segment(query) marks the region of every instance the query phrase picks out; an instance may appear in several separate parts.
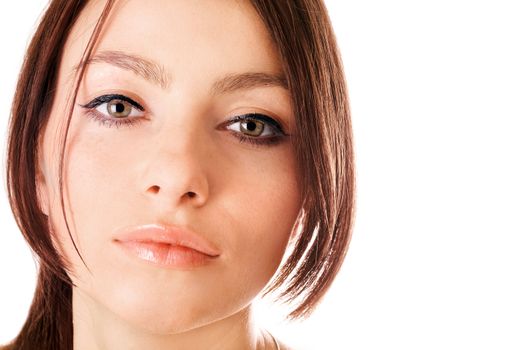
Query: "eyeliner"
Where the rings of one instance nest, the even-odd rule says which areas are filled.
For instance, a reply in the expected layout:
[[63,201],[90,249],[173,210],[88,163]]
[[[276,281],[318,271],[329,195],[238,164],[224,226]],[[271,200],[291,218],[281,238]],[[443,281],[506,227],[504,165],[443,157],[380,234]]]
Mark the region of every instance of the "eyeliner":
[[106,94],[108,95],[103,95],[96,98],[91,101],[87,104],[85,105],[81,105],[82,107],[87,108],[94,108],[103,103],[109,102],[113,100],[120,100],[125,101],[129,103],[141,111],[144,111],[144,107],[143,107],[139,104],[125,95],[117,94]]

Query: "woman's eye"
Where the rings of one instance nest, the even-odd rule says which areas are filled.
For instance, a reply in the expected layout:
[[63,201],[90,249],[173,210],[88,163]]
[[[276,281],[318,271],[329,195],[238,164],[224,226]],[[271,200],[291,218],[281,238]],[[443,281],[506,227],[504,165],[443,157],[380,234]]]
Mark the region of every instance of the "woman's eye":
[[236,127],[230,129],[244,134],[253,137],[274,136],[275,132],[271,130],[276,127],[260,120],[254,119],[250,119],[246,118],[246,119],[231,123],[230,125],[236,125]]
[[227,129],[233,131],[234,136],[238,138],[240,142],[248,142],[256,146],[270,145],[279,143],[281,141],[286,137],[291,136],[284,132],[280,124],[276,121],[268,116],[257,113],[250,113],[234,117],[234,118],[228,121]]
[[109,102],[104,103],[95,109],[103,114],[107,112],[111,116],[117,118],[124,118],[132,115],[134,107],[128,102],[121,100],[116,99]]
[[143,115],[144,108],[138,103],[126,96],[117,94],[110,94],[97,97],[85,105],[80,106],[88,110],[88,115],[105,126],[118,126],[124,124],[129,126],[139,121]]

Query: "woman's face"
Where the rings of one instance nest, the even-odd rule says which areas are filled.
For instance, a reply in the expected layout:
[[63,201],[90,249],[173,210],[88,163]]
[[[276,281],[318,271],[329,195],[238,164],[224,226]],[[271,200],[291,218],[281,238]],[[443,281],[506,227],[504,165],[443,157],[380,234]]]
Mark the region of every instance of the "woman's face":
[[[66,43],[59,70],[59,79],[49,120],[43,132],[39,157],[41,176],[38,181],[40,206],[49,216],[57,243],[74,267],[73,281],[79,291],[103,309],[139,327],[165,333],[186,330],[224,318],[246,307],[267,283],[280,263],[301,204],[295,159],[290,137],[279,137],[280,131],[269,122],[227,122],[234,117],[249,113],[259,113],[275,120],[286,134],[295,134],[290,92],[278,84],[252,84],[262,75],[251,75],[251,79],[234,79],[215,83],[224,77],[246,73],[282,74],[282,68],[275,48],[262,22],[248,1],[189,1],[162,0],[147,2],[130,0],[117,1],[96,45],[76,100],[65,152],[64,200],[70,230],[80,252],[91,272],[86,269],[72,244],[61,213],[58,181],[59,147],[67,116],[68,97],[73,87],[73,69],[78,63],[105,1],[91,1],[75,24]],[[168,268],[152,264],[126,254],[114,241],[116,233],[127,227],[154,223],[179,226],[192,230],[217,248],[221,255],[202,265],[186,268]],[[257,145],[240,141],[238,136],[260,139],[273,136],[280,142]],[[129,99],[110,99],[109,95],[122,95]]]

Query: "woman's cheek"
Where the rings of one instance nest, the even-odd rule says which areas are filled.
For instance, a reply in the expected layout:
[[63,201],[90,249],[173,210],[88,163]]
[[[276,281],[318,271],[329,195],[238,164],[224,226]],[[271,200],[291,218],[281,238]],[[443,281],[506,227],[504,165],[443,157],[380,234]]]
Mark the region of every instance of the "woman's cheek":
[[243,215],[250,218],[244,226],[243,235],[239,241],[242,248],[238,250],[239,258],[247,269],[247,273],[252,273],[260,279],[259,284],[265,284],[274,273],[280,263],[288,242],[295,219],[295,215],[298,210],[295,203],[289,200],[293,198],[282,199],[275,202],[275,198],[267,193],[267,196],[261,196],[258,201],[252,204],[253,208]]

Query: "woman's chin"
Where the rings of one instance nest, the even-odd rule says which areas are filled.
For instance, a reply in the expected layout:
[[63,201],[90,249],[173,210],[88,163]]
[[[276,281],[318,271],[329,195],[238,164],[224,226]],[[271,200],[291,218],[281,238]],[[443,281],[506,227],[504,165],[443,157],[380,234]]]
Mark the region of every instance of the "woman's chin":
[[[165,335],[181,333],[200,327],[213,322],[220,318],[224,311],[211,308],[201,301],[194,299],[187,299],[174,297],[170,300],[166,302],[162,297],[155,298],[150,295],[146,297],[137,293],[131,295],[120,292],[115,292],[113,300],[106,298],[102,301],[107,312],[116,317],[126,324],[150,334]],[[122,297],[127,294],[127,298]]]

